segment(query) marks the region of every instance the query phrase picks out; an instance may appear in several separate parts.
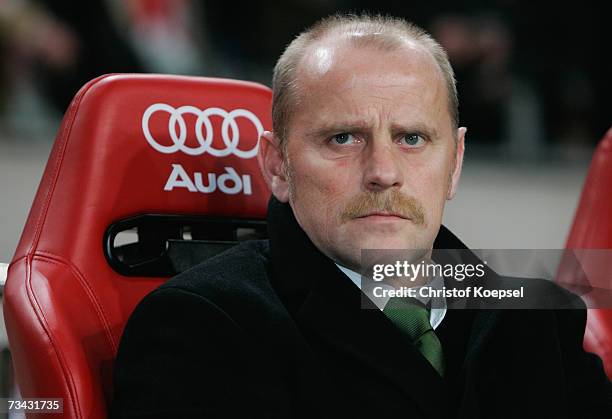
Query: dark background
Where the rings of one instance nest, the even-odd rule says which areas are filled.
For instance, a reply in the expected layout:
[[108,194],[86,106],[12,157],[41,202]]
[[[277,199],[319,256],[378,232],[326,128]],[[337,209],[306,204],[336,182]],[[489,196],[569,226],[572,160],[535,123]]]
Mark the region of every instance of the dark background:
[[446,212],[445,221],[474,248],[517,247],[563,247],[594,147],[612,123],[609,102],[612,96],[609,19],[600,1],[560,2],[514,0],[466,1],[313,0],[259,1],[119,0],[60,1],[56,0],[0,0],[0,262],[8,262],[13,252],[62,115],[79,86],[94,77],[108,72],[152,72],[224,77],[258,81],[270,86],[273,64],[293,37],[321,17],[340,11],[382,13],[403,17],[429,30],[446,48],[457,74],[461,123],[468,127],[466,161],[459,193]]

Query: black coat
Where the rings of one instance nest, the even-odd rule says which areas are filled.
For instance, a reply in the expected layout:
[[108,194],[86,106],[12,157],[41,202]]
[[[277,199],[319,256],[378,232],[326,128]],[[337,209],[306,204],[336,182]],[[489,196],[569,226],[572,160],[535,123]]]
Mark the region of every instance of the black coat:
[[[361,309],[361,291],[312,243],[298,225],[289,206],[271,200],[268,217],[270,240],[246,242],[173,278],[145,298],[136,309],[124,331],[115,366],[113,416],[123,418],[236,417],[245,418],[344,417],[385,418],[612,418],[612,387],[597,356],[582,351],[586,310],[449,310],[436,332],[441,340],[447,367],[443,379],[379,310]],[[443,226],[433,247],[454,249],[466,247]]]

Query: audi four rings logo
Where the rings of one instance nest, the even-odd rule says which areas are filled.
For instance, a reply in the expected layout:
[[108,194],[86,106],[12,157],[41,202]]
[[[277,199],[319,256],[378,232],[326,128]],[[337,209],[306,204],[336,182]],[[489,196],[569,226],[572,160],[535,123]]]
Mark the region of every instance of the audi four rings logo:
[[[189,155],[196,156],[208,153],[216,157],[222,157],[233,155],[245,159],[254,157],[258,150],[258,142],[251,150],[243,150],[239,148],[240,134],[236,118],[245,118],[253,124],[257,131],[258,138],[264,131],[262,123],[256,115],[245,109],[236,109],[229,111],[216,107],[207,108],[202,110],[193,106],[183,106],[176,108],[164,103],[157,103],[148,107],[142,116],[142,130],[147,141],[154,149],[162,153],[169,154],[179,151]],[[149,128],[149,119],[157,112],[164,112],[169,114],[168,131],[173,144],[169,145],[160,144],[153,136]],[[210,118],[212,116],[218,116],[222,118],[221,135],[225,148],[214,148],[212,144],[213,140],[213,128]],[[197,116],[194,128],[198,145],[193,147],[186,144],[188,130],[184,117],[185,113]]]

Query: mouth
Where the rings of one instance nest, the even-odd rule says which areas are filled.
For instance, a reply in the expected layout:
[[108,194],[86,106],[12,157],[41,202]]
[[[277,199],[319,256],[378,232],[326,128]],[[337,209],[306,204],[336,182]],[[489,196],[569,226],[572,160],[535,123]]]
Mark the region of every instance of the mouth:
[[356,218],[359,219],[374,219],[389,220],[398,219],[409,220],[410,218],[402,214],[393,212],[379,211],[375,211]]

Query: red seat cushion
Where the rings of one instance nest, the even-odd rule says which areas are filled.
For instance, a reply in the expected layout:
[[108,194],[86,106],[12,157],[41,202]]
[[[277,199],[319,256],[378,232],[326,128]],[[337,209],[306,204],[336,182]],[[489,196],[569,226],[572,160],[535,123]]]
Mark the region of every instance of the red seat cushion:
[[[612,194],[610,194],[610,182],[612,178],[612,127],[599,144],[594,154],[568,240],[566,247],[570,249],[612,249]],[[603,360],[608,377],[612,378],[612,309],[607,308],[589,309],[587,327],[585,338],[585,349],[597,353]],[[608,283],[607,289],[610,289],[612,284]]]
[[265,219],[269,194],[255,157],[260,132],[271,127],[271,90],[259,84],[230,80],[158,75],[107,75],[88,82],[75,97],[63,120],[16,253],[9,270],[4,299],[5,316],[18,384],[24,397],[64,397],[64,418],[105,418],[105,405],[110,392],[112,364],[125,322],[140,299],[167,278],[124,277],[112,270],[103,254],[103,235],[113,221],[144,213],[171,214],[200,214],[223,217]]

